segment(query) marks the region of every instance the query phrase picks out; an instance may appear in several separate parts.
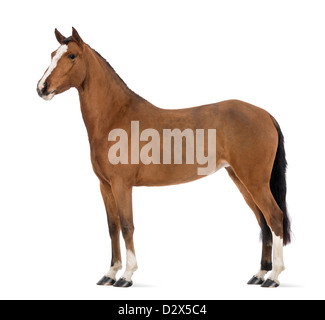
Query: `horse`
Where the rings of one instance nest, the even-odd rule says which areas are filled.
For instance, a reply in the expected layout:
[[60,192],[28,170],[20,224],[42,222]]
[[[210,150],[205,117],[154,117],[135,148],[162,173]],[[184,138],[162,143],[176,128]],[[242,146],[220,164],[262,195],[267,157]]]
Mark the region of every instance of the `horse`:
[[[278,287],[280,283],[278,277],[285,268],[283,258],[283,246],[291,242],[290,218],[287,211],[286,200],[286,159],[283,134],[278,123],[273,116],[263,109],[239,100],[229,100],[191,108],[175,109],[163,109],[155,106],[131,90],[102,56],[83,41],[76,29],[72,27],[72,36],[66,38],[55,28],[55,35],[60,47],[51,54],[51,64],[37,84],[37,91],[40,97],[47,101],[73,87],[78,91],[82,115],[88,134],[92,167],[100,183],[100,189],[106,210],[112,255],[109,271],[99,280],[98,285],[121,287],[133,286],[132,275],[138,269],[133,239],[134,229],[132,205],[132,188],[139,186],[165,186],[185,183],[199,179],[224,167],[254,214],[261,229],[262,255],[259,271],[248,281],[248,284],[271,288]],[[171,128],[177,130],[180,143],[176,149],[176,135],[172,136],[175,148],[167,152],[163,149],[168,144],[152,138],[157,135],[165,137],[166,130]],[[195,132],[200,135],[203,144],[196,144],[193,149],[200,149],[204,155],[188,158],[187,142],[192,139]],[[126,266],[124,274],[117,280],[117,272],[123,268],[120,247],[120,233],[122,233],[126,248]],[[202,169],[202,157],[214,161],[212,165]],[[131,137],[131,146],[121,143],[135,133],[136,139]],[[147,155],[144,162],[139,160],[139,148],[142,154]],[[169,160],[177,157],[178,161],[168,161],[169,156]],[[270,270],[270,276],[265,280],[266,275]],[[141,127],[142,133],[136,131]],[[110,159],[109,154],[116,156]]]

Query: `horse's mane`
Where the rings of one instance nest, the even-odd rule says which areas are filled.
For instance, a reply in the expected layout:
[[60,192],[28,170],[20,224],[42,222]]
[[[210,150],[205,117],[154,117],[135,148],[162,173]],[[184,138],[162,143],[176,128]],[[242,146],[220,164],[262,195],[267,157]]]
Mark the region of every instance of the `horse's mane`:
[[102,59],[105,61],[108,66],[115,74],[124,85],[128,87],[127,85],[122,78],[121,78],[110,64],[100,53],[93,49],[96,54]]

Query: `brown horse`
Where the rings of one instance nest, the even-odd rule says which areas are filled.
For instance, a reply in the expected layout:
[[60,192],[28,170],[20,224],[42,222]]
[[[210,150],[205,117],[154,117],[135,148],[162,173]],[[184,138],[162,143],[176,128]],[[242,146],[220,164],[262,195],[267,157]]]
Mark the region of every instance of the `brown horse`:
[[[242,194],[255,215],[262,231],[262,257],[260,269],[248,283],[253,284],[260,284],[264,287],[275,287],[279,285],[278,276],[284,270],[283,255],[283,245],[290,243],[290,223],[286,208],[286,163],[283,136],[278,123],[269,113],[262,109],[238,100],[231,100],[193,108],[173,110],[165,110],[156,107],[131,91],[104,58],[83,41],[77,31],[73,28],[72,36],[67,38],[55,29],[55,34],[60,46],[52,55],[52,62],[37,86],[38,93],[43,99],[48,100],[72,87],[78,88],[82,115],[88,132],[93,169],[100,181],[100,188],[106,209],[109,229],[112,245],[112,257],[110,269],[98,283],[100,285],[113,285],[117,287],[127,287],[132,285],[132,276],[137,268],[133,238],[134,231],[132,205],[132,186],[163,186],[193,181],[224,167]],[[121,231],[126,245],[126,268],[122,277],[116,282],[116,274],[121,268],[120,233]],[[265,274],[272,269],[269,279],[264,280]],[[204,163],[207,167],[201,168]]]

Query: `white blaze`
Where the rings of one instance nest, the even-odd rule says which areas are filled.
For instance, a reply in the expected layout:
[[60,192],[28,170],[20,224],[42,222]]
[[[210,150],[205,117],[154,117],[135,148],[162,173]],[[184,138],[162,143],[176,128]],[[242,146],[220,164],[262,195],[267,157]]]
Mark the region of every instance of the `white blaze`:
[[47,79],[56,67],[58,62],[65,52],[67,52],[68,48],[68,45],[62,45],[56,52],[55,56],[52,59],[51,63],[49,67],[42,78],[39,83],[39,90],[42,90]]

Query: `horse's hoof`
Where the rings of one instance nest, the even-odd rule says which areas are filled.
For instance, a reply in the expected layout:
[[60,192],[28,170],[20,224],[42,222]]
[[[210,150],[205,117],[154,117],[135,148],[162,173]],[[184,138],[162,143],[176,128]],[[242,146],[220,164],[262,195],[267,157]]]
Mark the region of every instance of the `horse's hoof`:
[[108,286],[115,285],[113,284],[117,282],[113,279],[109,277],[104,276],[101,280],[98,281],[97,285]]
[[255,276],[253,276],[248,282],[247,284],[250,285],[260,285],[264,283],[264,280]]
[[130,287],[134,284],[132,283],[134,282],[130,281],[125,280],[127,279],[121,278],[116,282],[115,282],[113,286],[116,287],[122,287],[127,288],[125,287]]
[[270,288],[275,288],[279,286],[279,284],[273,280],[269,279],[265,280],[262,284],[261,287]]

